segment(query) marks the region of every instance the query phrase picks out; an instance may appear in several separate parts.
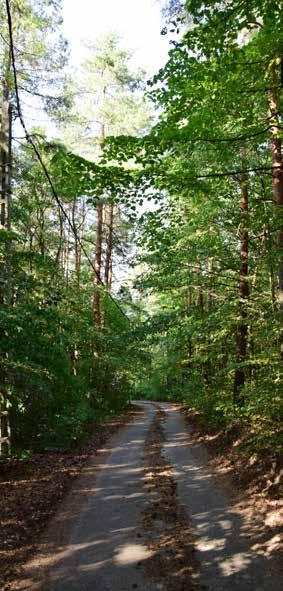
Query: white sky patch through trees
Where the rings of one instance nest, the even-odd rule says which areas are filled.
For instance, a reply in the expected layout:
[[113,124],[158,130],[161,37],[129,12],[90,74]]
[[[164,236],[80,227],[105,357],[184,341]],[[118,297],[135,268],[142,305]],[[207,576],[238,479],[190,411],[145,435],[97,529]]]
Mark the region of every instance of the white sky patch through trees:
[[132,62],[133,67],[145,69],[149,76],[155,73],[166,63],[169,46],[167,37],[162,36],[160,32],[164,24],[161,17],[161,4],[156,0],[63,0],[63,16],[64,22],[63,29],[65,37],[69,40],[71,52],[71,62],[77,67],[85,57],[85,50],[82,42],[85,38],[94,41],[110,31],[117,32],[121,37],[121,47],[134,51]]
[[[69,44],[70,52],[70,66],[79,71],[79,66],[89,54],[84,44],[85,40],[95,42],[111,31],[117,33],[121,39],[120,47],[133,53],[130,65],[134,70],[143,69],[149,79],[168,61],[169,37],[160,35],[164,24],[161,13],[163,0],[63,0],[63,33]],[[117,291],[122,283],[130,281],[133,274],[129,269],[129,265],[121,260],[115,264],[114,291]],[[155,209],[154,205],[148,202],[140,209],[145,211]]]

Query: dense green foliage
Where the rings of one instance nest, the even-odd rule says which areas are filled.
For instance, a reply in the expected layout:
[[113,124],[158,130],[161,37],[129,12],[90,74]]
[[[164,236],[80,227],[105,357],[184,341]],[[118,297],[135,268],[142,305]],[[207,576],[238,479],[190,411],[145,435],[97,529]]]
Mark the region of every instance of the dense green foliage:
[[[88,261],[84,260],[80,271],[79,284],[72,257],[74,246],[69,235],[68,221],[62,221],[62,212],[56,207],[47,182],[41,169],[28,148],[16,153],[19,160],[19,177],[16,182],[13,199],[13,247],[11,256],[13,301],[12,306],[2,301],[1,320],[2,332],[1,347],[10,354],[3,361],[2,370],[8,383],[13,438],[14,444],[28,447],[65,445],[80,435],[84,423],[94,419],[99,420],[108,414],[119,411],[127,402],[131,394],[130,372],[134,358],[130,358],[131,345],[128,320],[101,287],[104,322],[103,329],[97,331],[93,325],[92,311],[93,273]],[[6,236],[3,231],[1,255],[5,257]],[[94,229],[90,228],[87,234],[92,243]]]
[[[280,410],[279,322],[277,309],[278,269],[282,255],[282,235],[279,249],[277,236],[282,218],[282,171],[280,133],[280,76],[281,68],[280,3],[225,3],[221,6],[210,3],[187,2],[187,13],[176,3],[177,22],[171,22],[172,32],[182,21],[187,23],[187,31],[170,52],[169,61],[150,84],[149,95],[162,113],[157,124],[145,139],[119,138],[110,142],[106,148],[107,155],[120,161],[134,158],[143,168],[140,181],[148,192],[152,188],[152,199],[160,199],[159,207],[143,215],[139,225],[140,261],[144,266],[144,272],[137,282],[143,293],[150,294],[151,319],[148,328],[147,345],[151,347],[153,358],[150,381],[143,384],[149,395],[183,401],[203,415],[210,425],[225,424],[237,419],[249,425],[251,441],[260,447],[277,445]],[[174,13],[174,3],[170,3],[170,13]]]
[[[113,298],[108,287],[101,283],[95,290],[100,292],[102,325],[97,327],[93,315],[93,303],[95,264],[96,219],[94,209],[98,203],[103,202],[105,227],[112,193],[117,193],[120,177],[124,177],[119,168],[112,168],[110,176],[97,166],[97,128],[92,136],[86,131],[90,161],[70,152],[59,141],[47,142],[43,128],[35,128],[32,135],[35,146],[25,142],[13,144],[12,205],[12,224],[2,219],[0,255],[1,275],[1,391],[0,410],[9,410],[13,449],[38,449],[69,446],[81,437],[90,421],[97,421],[124,408],[133,393],[133,377],[141,364],[133,343],[136,317],[139,313],[133,306],[131,296],[123,289]],[[62,126],[62,106],[68,107],[68,96],[78,94],[75,79],[72,89],[51,101],[51,95],[57,92],[57,82],[65,76],[63,68],[65,43],[60,39],[59,2],[13,2],[12,10],[13,36],[17,39],[16,70],[18,85],[22,85],[24,73],[18,56],[24,54],[26,41],[22,31],[27,29],[31,35],[36,20],[33,42],[38,72],[36,76],[25,78],[25,88],[30,92],[36,112],[39,108],[38,94],[42,100],[42,112],[51,114],[58,126]],[[133,96],[141,80],[128,69],[129,54],[119,50],[117,37],[107,36],[87,62],[89,88],[96,97],[96,113],[87,109],[89,119],[103,117],[104,127],[114,132],[114,114],[118,118],[127,103],[132,111],[133,131],[145,125],[148,117],[140,92],[136,100]],[[113,218],[115,234],[111,248],[111,266],[127,254],[129,229],[126,215],[116,207]],[[76,101],[65,114],[63,133],[67,136],[66,126],[69,121],[68,147],[76,141],[79,153],[85,151],[83,129],[87,127],[87,118],[83,122],[78,114],[83,105]],[[9,90],[9,99],[14,119],[17,114],[13,66],[3,61],[3,83]],[[101,67],[107,79],[103,82],[111,88],[112,98],[101,102]],[[8,139],[2,124],[1,135],[2,161],[8,151]],[[103,265],[107,256],[109,228],[103,230]],[[56,85],[51,79],[49,90],[46,82],[53,67]],[[4,38],[9,39],[6,14],[3,28]],[[46,170],[39,161],[34,146],[42,156]],[[126,132],[131,130],[131,117],[127,116]],[[54,46],[47,34],[50,24]],[[10,192],[2,180],[2,192]],[[55,48],[59,45],[62,50],[56,57]],[[2,104],[4,113],[5,97],[3,89]],[[2,426],[2,435],[7,435],[6,428]],[[120,118],[119,131],[124,129]],[[24,99],[21,106],[26,114]],[[3,45],[3,59],[7,53]],[[20,102],[24,94],[20,88]]]
[[[260,448],[277,446],[280,408],[279,323],[277,300],[280,251],[278,240],[282,206],[282,174],[280,128],[280,79],[281,73],[280,2],[191,2],[170,1],[165,12],[170,23],[161,33],[174,34],[168,62],[148,84],[147,103],[141,95],[141,73],[133,74],[128,67],[129,54],[119,49],[117,37],[109,35],[100,46],[91,46],[82,79],[71,84],[63,75],[60,96],[43,102],[43,107],[61,126],[61,141],[46,142],[44,131],[35,129],[36,144],[50,173],[51,184],[31,145],[13,146],[14,159],[12,228],[1,228],[1,389],[3,400],[10,413],[14,446],[41,447],[68,445],[82,435],[87,422],[121,410],[132,396],[175,399],[200,412],[211,425],[226,425],[236,420],[248,425],[251,445]],[[13,23],[18,44],[23,43],[21,27],[35,29],[36,66],[49,64],[48,50],[40,33],[46,25],[44,0],[37,11],[32,0],[14,4]],[[112,287],[112,272],[135,255],[134,284]],[[7,48],[3,48],[2,79],[10,84],[10,104],[16,103],[11,62],[7,72]],[[59,53],[52,67],[58,70],[65,61],[65,45],[58,36]],[[39,80],[25,77],[31,93],[38,91]],[[95,95],[95,101],[74,98],[81,93]],[[155,122],[149,131],[150,109],[156,109]],[[58,12],[51,33],[59,36]],[[17,8],[25,11],[26,19],[18,21]]]

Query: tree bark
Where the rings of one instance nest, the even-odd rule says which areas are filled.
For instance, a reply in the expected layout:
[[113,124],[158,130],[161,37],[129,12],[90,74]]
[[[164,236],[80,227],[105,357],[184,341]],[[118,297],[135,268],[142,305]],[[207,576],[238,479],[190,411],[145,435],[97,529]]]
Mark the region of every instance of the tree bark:
[[77,278],[78,286],[80,285],[81,266],[82,256],[82,245],[84,234],[85,223],[86,215],[86,209],[85,202],[84,198],[82,199],[80,219],[78,228],[78,240],[76,237],[76,245],[75,262],[75,266]]
[[[207,309],[208,315],[209,316],[211,312],[212,308],[212,281],[213,263],[213,259],[209,258],[207,263],[208,281]],[[210,385],[211,381],[212,373],[212,369],[211,362],[209,357],[211,344],[210,334],[208,330],[207,337],[206,347],[208,358],[206,362],[205,361],[204,379],[206,386]]]
[[[81,262],[82,244],[84,225],[84,218],[85,214],[84,207],[84,199],[82,203],[82,207],[81,216],[75,199],[72,205],[72,225],[75,230],[74,241],[75,267],[75,274],[78,290],[80,289],[81,271]],[[74,343],[71,356],[72,366],[72,372],[74,376],[78,376],[78,363],[80,354],[78,344]]]
[[56,259],[56,263],[62,270],[63,266],[63,260],[62,251],[64,236],[64,222],[61,210],[58,208],[59,229],[59,242],[56,254],[55,261]]
[[80,286],[80,278],[81,256],[81,226],[80,224],[80,229],[78,232],[77,217],[77,206],[76,199],[75,199],[72,205],[72,223],[73,227],[75,230],[74,240],[75,268],[76,279],[78,287]]
[[110,205],[108,209],[108,232],[106,252],[105,267],[105,283],[106,287],[109,291],[111,290],[112,274],[111,272],[112,268],[113,241],[113,232],[114,210],[114,205]]
[[[42,256],[45,256],[46,252],[45,235],[45,211],[43,207],[39,207],[37,211],[37,220],[39,229],[38,232],[38,244],[40,252]],[[42,196],[43,198],[43,193]]]
[[[275,200],[275,204],[278,209],[278,220],[279,224],[278,243],[279,275],[279,290],[280,328],[280,352],[282,362],[283,360],[283,232],[282,221],[283,199],[283,178],[282,155],[280,120],[280,108],[279,101],[276,90],[276,63],[273,61],[270,67],[270,87],[268,93],[271,141],[270,139],[271,147],[273,168],[272,179],[273,189]],[[283,83],[283,61],[281,57],[280,64],[281,92]]]
[[239,294],[239,320],[236,335],[236,359],[238,366],[236,369],[234,379],[234,404],[242,404],[243,402],[240,392],[245,383],[245,368],[240,366],[246,361],[247,355],[248,333],[247,303],[249,295],[248,272],[249,241],[248,226],[248,210],[249,206],[248,183],[248,179],[247,174],[243,174],[241,180],[241,185],[240,208],[241,213],[240,236],[240,262],[239,285],[238,296]]
[[[99,203],[96,208],[97,217],[96,236],[95,256],[94,265],[94,277],[93,281],[94,285],[93,304],[93,313],[94,325],[99,328],[101,327],[101,300],[99,288],[102,282],[101,274],[102,266],[102,254],[103,232],[103,204]],[[105,138],[105,127],[102,121],[100,132],[100,143],[102,144]]]
[[95,259],[94,264],[94,283],[93,306],[93,313],[94,323],[99,329],[101,326],[101,317],[100,294],[99,289],[101,282],[102,255],[103,226],[103,205],[99,204],[96,209],[97,216],[96,235]]
[[[69,283],[70,263],[70,247],[71,249],[70,243],[71,233],[71,229],[68,223],[67,222],[67,226],[65,238],[65,275],[67,284]],[[68,216],[70,219],[72,206],[70,205],[69,207]]]
[[[9,231],[11,228],[11,139],[12,135],[11,130],[11,123],[12,119],[11,114],[9,78],[10,64],[10,58],[9,56],[7,71],[3,81],[3,88],[1,118],[0,139],[0,164],[1,182],[0,186],[1,206],[0,219],[2,227]],[[11,438],[9,416],[7,405],[8,401],[7,393],[9,374],[1,366],[0,388],[1,386],[0,397],[0,455],[9,454],[11,446]],[[8,306],[12,306],[12,281],[10,255],[11,253],[11,243],[9,238],[6,243],[6,261],[3,269],[4,281],[4,285],[3,302]],[[10,351],[3,351],[2,355],[9,359]]]
[[[192,295],[192,288],[190,287],[189,286],[187,294],[185,312],[185,316],[186,318],[190,318],[192,311],[193,300]],[[189,337],[188,342],[188,361],[187,366],[190,368],[193,355],[193,350],[192,341],[191,337]]]
[[10,229],[10,151],[10,115],[9,94],[10,94],[8,81],[4,79],[3,84],[3,91],[2,102],[1,119],[0,138],[1,160],[1,224],[5,229]]
[[207,308],[208,312],[211,312],[212,306],[212,285],[211,287],[212,281],[213,263],[213,259],[209,257],[208,262],[207,268],[208,272],[208,295]]
[[196,305],[199,309],[202,315],[204,311],[204,299],[202,283],[201,284],[202,271],[201,264],[198,263],[197,266],[198,270],[197,274],[200,278],[200,282],[197,289],[196,300]]

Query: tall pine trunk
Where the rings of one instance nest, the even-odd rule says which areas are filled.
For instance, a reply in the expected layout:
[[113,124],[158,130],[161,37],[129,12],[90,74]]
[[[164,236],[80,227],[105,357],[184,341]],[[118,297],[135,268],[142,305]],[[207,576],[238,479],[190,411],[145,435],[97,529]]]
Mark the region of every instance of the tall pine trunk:
[[[82,205],[82,210],[80,214],[76,199],[75,199],[72,205],[72,224],[75,231],[74,238],[75,274],[78,291],[80,290],[81,274],[81,265],[82,245],[84,226],[85,215],[84,204],[84,199]],[[80,354],[79,347],[76,341],[73,346],[71,355],[72,367],[72,372],[74,376],[78,376],[78,363]]]
[[[191,285],[188,289],[187,309],[187,313],[188,317],[191,317],[192,313],[193,300],[192,293],[192,289]],[[189,361],[188,365],[191,366],[193,354],[193,345],[191,336],[189,337],[188,346],[188,355]]]
[[100,293],[99,289],[101,282],[102,255],[103,226],[103,205],[99,204],[96,208],[97,217],[96,230],[96,244],[95,249],[94,272],[94,283],[93,306],[93,311],[94,323],[96,327],[101,327],[101,310]]
[[[243,404],[241,390],[245,383],[245,370],[242,365],[246,360],[247,356],[248,334],[248,323],[247,306],[249,295],[248,272],[249,243],[248,224],[249,195],[248,194],[248,179],[247,174],[243,174],[240,183],[241,188],[240,203],[241,220],[240,227],[240,261],[239,284],[238,294],[239,298],[239,306],[238,310],[239,318],[236,333],[236,361],[238,365],[235,371],[234,382],[234,404]],[[242,155],[242,164],[244,169],[244,155]]]
[[[99,288],[102,282],[102,254],[103,232],[103,215],[104,211],[103,204],[99,203],[96,208],[97,219],[96,228],[96,244],[95,249],[94,272],[94,276],[93,281],[94,285],[93,302],[93,317],[95,326],[99,328],[101,327],[101,298]],[[100,131],[100,143],[102,144],[105,138],[105,126],[102,121]]]
[[74,199],[74,201],[72,205],[72,225],[75,231],[74,236],[74,247],[75,267],[76,279],[78,287],[79,287],[80,281],[80,246],[78,232],[76,215],[77,213],[77,206],[76,199]]
[[106,249],[105,268],[104,279],[106,287],[109,291],[111,290],[112,276],[112,267],[113,245],[113,232],[114,210],[114,206],[113,204],[108,207],[108,232]]
[[[212,258],[209,258],[207,263],[208,283],[207,306],[208,321],[209,323],[210,316],[212,309],[212,282],[213,262]],[[208,385],[211,383],[212,373],[212,368],[210,358],[210,352],[211,344],[210,333],[208,330],[207,333],[206,346],[207,360],[205,363],[205,370],[204,374],[205,384]]]
[[[2,92],[1,126],[0,131],[0,164],[1,182],[0,187],[1,191],[0,195],[1,199],[1,214],[0,219],[1,223],[1,227],[9,231],[11,228],[11,130],[11,120],[10,89],[9,84],[10,58],[9,56],[7,71],[3,81]],[[9,453],[11,444],[11,438],[8,405],[8,398],[7,394],[11,377],[8,372],[2,367],[0,369],[0,456]],[[6,258],[2,271],[4,279],[3,286],[3,293],[1,298],[4,304],[8,307],[12,305],[12,286],[11,263],[10,259],[11,251],[11,243],[8,237],[5,248],[6,252]],[[6,350],[1,352],[1,357],[10,358],[10,352]]]
[[[273,165],[272,181],[276,207],[278,208],[278,224],[279,228],[278,239],[279,277],[279,301],[281,326],[280,333],[280,346],[281,358],[283,362],[283,228],[282,224],[283,196],[283,179],[282,156],[280,117],[280,103],[276,89],[276,63],[273,61],[270,67],[270,87],[268,93],[271,140],[272,161]],[[280,65],[281,92],[283,81],[283,63],[281,57]]]

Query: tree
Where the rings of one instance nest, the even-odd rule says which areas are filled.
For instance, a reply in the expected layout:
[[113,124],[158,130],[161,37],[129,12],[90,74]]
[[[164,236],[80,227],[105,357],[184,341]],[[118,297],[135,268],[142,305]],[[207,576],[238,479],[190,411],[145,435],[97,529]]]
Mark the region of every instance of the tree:
[[[280,161],[278,115],[278,97],[271,112],[271,93],[278,95],[280,42],[272,42],[272,33],[279,25],[279,4],[275,2],[271,11],[270,3],[237,3],[220,5],[211,3],[187,2],[187,30],[180,41],[173,44],[168,62],[152,80],[151,97],[161,114],[157,123],[145,138],[111,138],[106,147],[107,157],[126,167],[134,161],[142,168],[136,184],[137,200],[142,192],[160,204],[160,209],[149,213],[140,220],[142,253],[141,259],[148,269],[138,283],[144,295],[146,289],[157,302],[150,327],[155,336],[153,359],[161,375],[172,376],[170,391],[204,412],[211,421],[224,421],[245,413],[252,417],[256,407],[262,418],[261,426],[275,418],[277,405],[278,360],[276,356],[276,329],[278,318],[274,311],[274,275],[272,270],[278,255],[275,239],[276,213],[273,209],[275,177],[278,197]],[[270,68],[273,63],[276,73],[270,90]],[[165,361],[160,365],[160,352],[166,350]],[[273,155],[271,159],[270,137],[273,133]],[[261,391],[260,402],[256,400],[261,381]]]
[[[15,1],[11,3],[7,0],[0,5],[1,22],[1,65],[0,63],[2,83],[0,140],[1,192],[1,226],[6,238],[4,242],[5,246],[1,263],[2,285],[3,292],[1,298],[8,314],[14,298],[12,284],[13,269],[11,263],[12,248],[11,233],[12,143],[12,123],[16,116],[13,67],[17,67],[19,71],[19,80],[21,85],[28,84],[30,93],[36,92],[39,81],[30,68],[39,67],[43,65],[47,68],[54,67],[60,68],[64,60],[61,46],[59,55],[55,46],[51,54],[48,48],[48,36],[51,32],[53,36],[59,23],[58,18],[58,3],[53,3],[42,1],[35,7],[32,2],[24,1]],[[0,384],[1,391],[0,412],[0,444],[2,445],[2,436],[4,432],[4,445],[9,445],[10,431],[8,413],[8,407],[11,402],[11,368],[7,370],[11,360],[11,355],[9,350],[2,349],[1,354],[2,360]],[[51,98],[47,98],[46,109]],[[17,65],[13,60],[17,59]],[[13,48],[11,34],[13,38]]]
[[[74,123],[75,135],[68,132],[66,136],[67,144],[81,154],[93,160],[98,160],[101,147],[108,135],[127,134],[142,134],[148,126],[149,122],[148,108],[141,93],[143,72],[132,72],[129,65],[131,53],[119,48],[119,38],[116,34],[110,33],[94,44],[86,43],[90,55],[83,65],[82,74],[77,83],[80,93],[80,97],[75,104]],[[102,318],[101,313],[101,286],[104,278],[106,289],[111,290],[110,269],[112,269],[115,243],[113,239],[114,227],[116,217],[116,207],[113,201],[119,195],[104,193],[96,203],[96,232],[94,262],[94,280],[93,313],[95,326],[101,327]]]
[[[279,23],[279,4],[254,1],[248,3],[187,2],[184,16],[182,3],[172,1],[168,18],[174,30],[186,22],[179,41],[172,43],[168,61],[151,82],[147,94],[156,109],[155,121],[151,121],[140,78],[129,70],[129,54],[120,49],[117,37],[110,35],[92,47],[80,78],[75,81],[71,91],[76,98],[73,109],[61,126],[61,140],[47,141],[43,129],[33,129],[36,143],[14,148],[13,205],[13,230],[4,229],[0,250],[3,271],[12,268],[13,288],[11,305],[6,305],[8,291],[3,290],[1,350],[9,353],[2,361],[11,404],[12,444],[41,449],[52,444],[69,445],[84,433],[86,422],[120,410],[134,393],[183,401],[212,425],[228,425],[235,421],[248,426],[250,449],[277,448],[279,405],[278,317],[276,305],[278,250],[278,208],[281,198],[281,155],[279,99],[279,44],[273,35]],[[122,263],[135,260],[133,287],[122,282]],[[42,40],[41,20],[38,34],[33,19],[29,29]],[[7,147],[9,133],[5,113],[1,123],[6,122],[4,143]],[[60,116],[52,101],[47,107]],[[34,93],[32,79],[25,78]],[[3,191],[8,198],[6,176]]]

